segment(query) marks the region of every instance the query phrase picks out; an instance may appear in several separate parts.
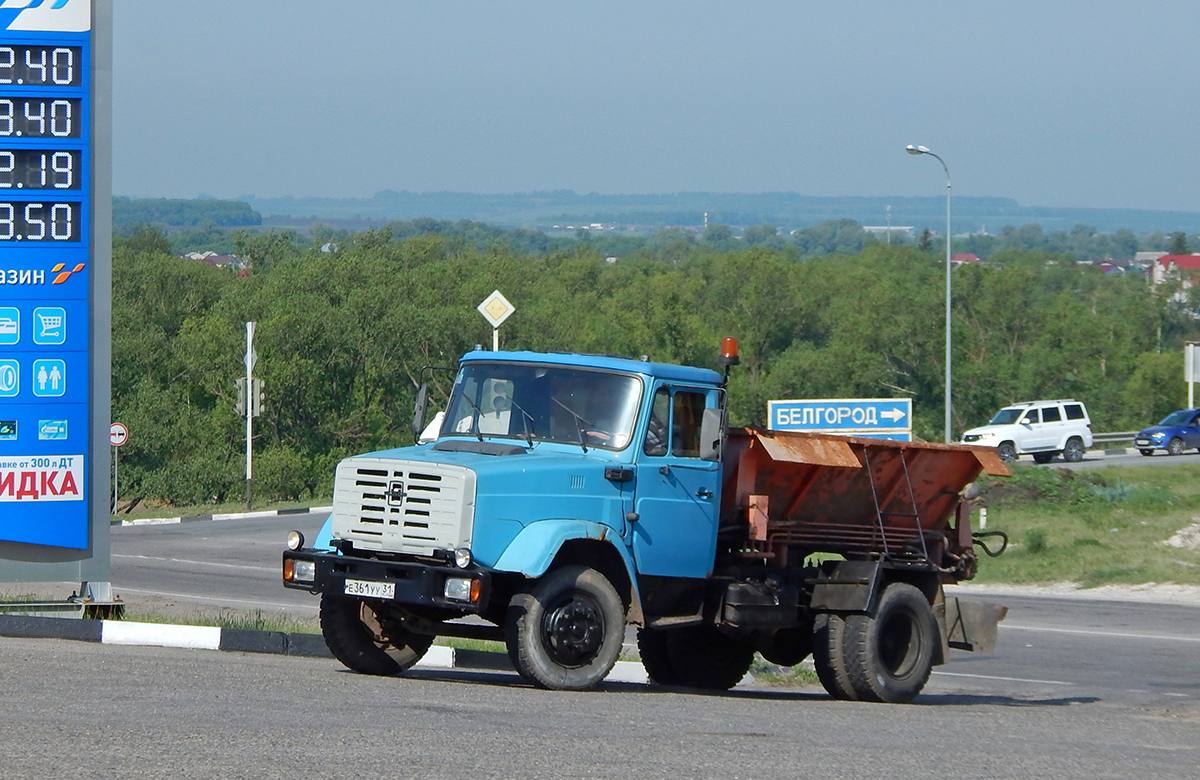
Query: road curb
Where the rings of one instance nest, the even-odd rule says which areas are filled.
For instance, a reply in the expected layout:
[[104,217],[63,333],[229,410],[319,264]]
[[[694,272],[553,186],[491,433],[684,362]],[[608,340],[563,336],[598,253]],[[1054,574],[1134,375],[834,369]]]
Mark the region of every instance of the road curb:
[[[282,655],[333,659],[321,635],[310,634],[124,621],[0,615],[0,637],[21,638],[63,639],[110,644],[151,646]],[[503,653],[435,646],[413,668],[418,669],[463,669],[514,672],[513,667],[507,655]],[[617,662],[607,680],[613,682],[647,683],[648,678],[640,662]]]
[[164,525],[201,521],[219,521],[241,519],[275,517],[289,515],[299,515],[329,513],[333,510],[331,506],[305,508],[286,508],[274,510],[251,511],[240,513],[220,513],[162,518],[143,518],[122,520],[112,524],[122,527]]

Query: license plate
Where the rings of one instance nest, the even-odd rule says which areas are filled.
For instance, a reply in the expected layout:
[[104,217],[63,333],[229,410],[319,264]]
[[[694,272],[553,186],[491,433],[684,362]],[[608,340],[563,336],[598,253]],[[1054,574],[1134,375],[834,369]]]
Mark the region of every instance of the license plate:
[[1135,441],[1135,445],[1141,446],[1145,446],[1150,444],[1149,440],[1139,439]]
[[350,579],[346,579],[344,586],[344,593],[348,595],[372,598],[393,599],[395,592],[395,583],[379,582]]

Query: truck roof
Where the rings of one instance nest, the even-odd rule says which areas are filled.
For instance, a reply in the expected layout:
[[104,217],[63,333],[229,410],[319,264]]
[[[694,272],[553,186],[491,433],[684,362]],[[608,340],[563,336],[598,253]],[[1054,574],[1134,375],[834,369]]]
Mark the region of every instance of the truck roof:
[[644,375],[677,381],[683,381],[713,385],[719,385],[722,381],[721,375],[715,370],[604,355],[573,353],[548,353],[528,351],[495,351],[473,350],[464,355],[461,362],[465,364],[471,362],[496,362],[535,363],[606,369]]

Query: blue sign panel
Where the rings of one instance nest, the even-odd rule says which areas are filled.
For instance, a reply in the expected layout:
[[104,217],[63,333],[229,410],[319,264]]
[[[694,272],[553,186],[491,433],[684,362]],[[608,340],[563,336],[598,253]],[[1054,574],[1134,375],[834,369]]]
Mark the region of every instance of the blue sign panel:
[[778,431],[801,431],[842,434],[852,436],[911,441],[911,399],[830,399],[774,400],[768,402],[768,429]]
[[27,0],[0,6],[0,424],[0,540],[81,549],[88,548],[89,498],[91,335],[92,96],[91,0]]

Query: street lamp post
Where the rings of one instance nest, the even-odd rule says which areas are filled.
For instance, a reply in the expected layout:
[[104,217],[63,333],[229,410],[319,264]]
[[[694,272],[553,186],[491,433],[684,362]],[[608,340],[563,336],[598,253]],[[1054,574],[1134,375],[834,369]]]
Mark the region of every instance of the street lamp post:
[[952,381],[951,364],[951,269],[952,265],[951,242],[951,180],[948,167],[942,158],[925,146],[911,144],[905,147],[908,153],[914,155],[928,155],[940,161],[946,175],[946,250],[945,273],[945,384],[944,406],[945,412],[945,442],[952,442],[951,431],[951,396]]

